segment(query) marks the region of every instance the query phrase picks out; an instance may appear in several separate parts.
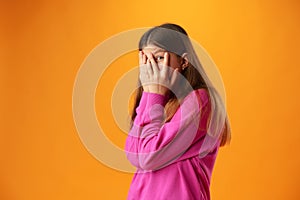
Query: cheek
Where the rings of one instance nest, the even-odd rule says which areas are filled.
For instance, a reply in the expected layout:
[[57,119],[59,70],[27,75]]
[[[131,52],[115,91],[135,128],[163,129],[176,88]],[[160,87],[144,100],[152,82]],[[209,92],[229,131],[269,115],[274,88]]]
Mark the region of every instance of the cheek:
[[175,58],[173,57],[171,58],[170,59],[170,68],[171,66],[174,70],[175,69],[180,67],[180,64],[176,56]]

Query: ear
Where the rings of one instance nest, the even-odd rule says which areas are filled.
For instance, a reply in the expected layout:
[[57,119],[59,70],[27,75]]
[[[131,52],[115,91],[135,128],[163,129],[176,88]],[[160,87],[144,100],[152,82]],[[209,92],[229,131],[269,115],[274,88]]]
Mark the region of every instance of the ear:
[[181,65],[183,71],[186,67],[190,66],[189,65],[189,61],[187,55],[189,54],[185,53],[183,55],[182,53],[181,59],[182,57]]

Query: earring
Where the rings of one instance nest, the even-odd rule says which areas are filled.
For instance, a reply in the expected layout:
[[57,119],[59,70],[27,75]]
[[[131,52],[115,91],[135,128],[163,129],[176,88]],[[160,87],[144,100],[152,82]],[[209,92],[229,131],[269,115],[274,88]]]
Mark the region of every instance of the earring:
[[182,71],[184,71],[187,67],[188,66],[184,64],[182,67]]

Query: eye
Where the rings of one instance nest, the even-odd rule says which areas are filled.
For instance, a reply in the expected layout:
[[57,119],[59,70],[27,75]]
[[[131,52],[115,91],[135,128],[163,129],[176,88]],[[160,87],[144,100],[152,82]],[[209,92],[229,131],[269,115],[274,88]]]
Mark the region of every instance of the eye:
[[157,56],[156,59],[157,62],[165,60],[164,59],[164,57],[162,56]]

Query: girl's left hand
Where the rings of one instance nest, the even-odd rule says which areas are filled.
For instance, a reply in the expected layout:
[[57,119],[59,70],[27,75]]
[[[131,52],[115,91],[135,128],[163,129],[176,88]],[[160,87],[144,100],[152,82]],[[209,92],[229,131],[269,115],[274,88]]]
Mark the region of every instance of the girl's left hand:
[[140,80],[143,87],[144,91],[152,93],[155,93],[165,95],[170,91],[175,84],[176,81],[178,76],[178,69],[174,69],[169,66],[169,53],[164,53],[164,57],[163,64],[157,63],[152,53],[147,53],[146,55],[143,51],[139,53],[140,65]]

